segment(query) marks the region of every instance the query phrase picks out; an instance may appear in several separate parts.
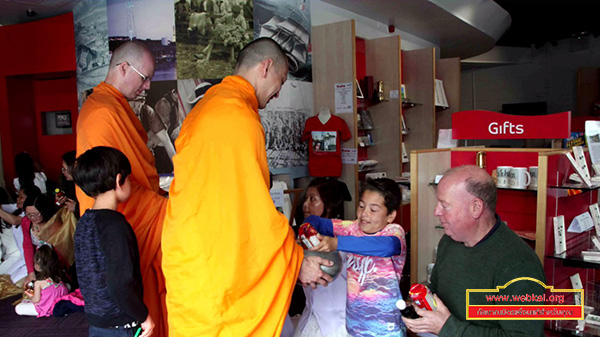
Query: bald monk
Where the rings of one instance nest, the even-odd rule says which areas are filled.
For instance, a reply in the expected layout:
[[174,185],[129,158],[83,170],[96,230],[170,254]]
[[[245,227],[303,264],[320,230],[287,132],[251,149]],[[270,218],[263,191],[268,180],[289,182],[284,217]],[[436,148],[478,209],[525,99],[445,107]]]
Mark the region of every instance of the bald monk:
[[277,211],[269,194],[269,176],[265,145],[265,136],[257,109],[264,108],[272,98],[276,98],[287,77],[287,59],[281,48],[272,39],[262,38],[250,43],[240,52],[234,74],[211,88],[184,120],[181,132],[176,142],[177,153],[174,158],[175,177],[170,189],[162,242],[163,264],[167,288],[167,302],[170,336],[223,336],[232,337],[255,336],[279,336],[287,313],[296,279],[316,287],[317,283],[325,285],[333,279],[321,271],[320,264],[330,265],[332,262],[312,256],[304,258],[303,249],[294,241],[294,233],[284,215]]
[[[153,336],[167,336],[166,316],[164,300],[165,293],[164,280],[161,269],[160,239],[166,206],[166,199],[159,194],[159,179],[155,166],[154,157],[146,145],[148,140],[147,134],[128,102],[150,88],[150,81],[154,73],[155,65],[153,55],[146,46],[138,42],[125,42],[113,52],[106,80],[93,89],[92,93],[83,104],[77,124],[77,156],[94,146],[110,146],[118,149],[126,155],[132,165],[131,184],[131,196],[127,202],[119,204],[118,211],[124,214],[136,234],[140,252],[140,263],[144,289],[144,301],[156,325]],[[92,206],[94,200],[77,188],[77,197],[80,203],[81,213]]]

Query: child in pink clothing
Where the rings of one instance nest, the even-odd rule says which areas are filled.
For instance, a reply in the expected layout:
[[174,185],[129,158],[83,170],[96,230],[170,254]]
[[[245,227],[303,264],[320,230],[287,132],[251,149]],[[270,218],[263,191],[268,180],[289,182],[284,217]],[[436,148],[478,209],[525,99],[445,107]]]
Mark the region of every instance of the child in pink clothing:
[[348,334],[355,337],[406,337],[406,328],[394,303],[402,297],[399,284],[406,257],[405,233],[400,225],[393,223],[400,205],[401,197],[400,189],[393,180],[385,178],[372,180],[368,180],[362,184],[362,190],[357,211],[357,220],[351,221],[324,219],[313,215],[306,217],[305,222],[309,223],[321,234],[317,237],[322,241],[313,250],[326,252],[338,250],[347,253],[347,287],[346,310],[346,329]]
[[59,266],[58,256],[52,247],[43,244],[36,252],[34,258],[35,264],[34,266],[37,273],[36,281],[34,283],[33,290],[29,289],[25,293],[30,299],[19,303],[15,308],[16,313],[20,315],[43,317],[51,316],[56,299],[69,293],[69,291],[63,283],[64,275]]

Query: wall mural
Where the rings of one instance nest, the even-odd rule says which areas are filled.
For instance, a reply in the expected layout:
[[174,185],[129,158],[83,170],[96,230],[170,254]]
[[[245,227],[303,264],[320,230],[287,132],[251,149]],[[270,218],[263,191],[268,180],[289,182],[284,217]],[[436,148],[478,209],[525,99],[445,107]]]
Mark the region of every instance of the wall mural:
[[241,48],[253,39],[252,32],[252,0],[194,0],[190,1],[182,0],[175,0],[175,10],[176,30],[178,46],[177,51],[177,75],[179,79],[194,78],[223,78],[233,73],[237,55]]
[[265,37],[269,37],[278,42],[288,55],[290,70],[288,74],[288,79],[312,82],[310,31],[311,24],[310,15],[310,2],[306,0],[254,0],[254,38]]
[[91,90],[105,78],[110,58],[110,52],[126,41],[137,40],[145,42],[156,57],[156,69],[151,88],[129,103],[148,133],[148,147],[155,156],[158,174],[168,174],[173,172],[172,156],[175,152],[174,145],[183,121],[207,90],[232,73],[239,50],[254,38],[268,36],[279,42],[287,53],[290,61],[290,72],[278,98],[271,101],[265,109],[259,111],[265,131],[269,167],[283,174],[287,168],[306,166],[308,161],[307,144],[300,141],[306,119],[312,115],[312,93],[310,43],[310,11],[306,0],[283,1],[215,0],[118,0],[97,1],[86,0],[77,6],[74,12],[76,32],[78,69],[77,78],[81,105]]
[[86,91],[93,88],[105,78],[108,71],[108,66],[110,59],[108,47],[108,36],[107,11],[106,1],[84,0],[73,9],[75,40],[77,67],[76,73],[77,83],[77,89],[80,108],[87,96]]

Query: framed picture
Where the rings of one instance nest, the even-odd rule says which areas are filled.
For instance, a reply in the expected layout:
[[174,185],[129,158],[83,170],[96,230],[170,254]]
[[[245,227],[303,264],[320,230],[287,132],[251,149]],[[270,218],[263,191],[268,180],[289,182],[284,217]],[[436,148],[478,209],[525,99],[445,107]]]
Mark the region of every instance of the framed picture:
[[61,112],[56,112],[55,115],[55,124],[56,128],[70,128],[72,127],[71,120],[71,115],[70,111],[65,111]]

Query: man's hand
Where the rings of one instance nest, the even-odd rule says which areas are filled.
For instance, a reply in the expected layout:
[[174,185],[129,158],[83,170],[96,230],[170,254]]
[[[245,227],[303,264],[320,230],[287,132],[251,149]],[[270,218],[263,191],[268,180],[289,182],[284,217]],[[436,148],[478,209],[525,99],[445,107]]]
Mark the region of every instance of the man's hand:
[[411,319],[403,317],[402,318],[408,329],[416,333],[425,333],[429,332],[438,335],[447,320],[451,315],[448,309],[435,293],[434,298],[438,308],[434,311],[431,311],[419,308],[415,306],[415,309],[420,318],[415,319]]
[[317,233],[317,237],[320,241],[320,243],[316,246],[308,250],[323,252],[328,252],[337,251],[338,239],[339,238],[335,237],[323,236]]
[[304,285],[310,285],[314,290],[318,284],[325,286],[330,282],[334,281],[332,277],[321,270],[320,266],[323,265],[329,266],[334,265],[332,261],[315,256],[305,256],[302,263],[299,275],[299,281]]
[[143,331],[139,337],[145,337],[150,336],[152,335],[155,324],[152,319],[150,315],[148,315],[146,319],[142,324],[141,322],[141,327]]

